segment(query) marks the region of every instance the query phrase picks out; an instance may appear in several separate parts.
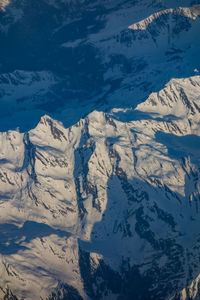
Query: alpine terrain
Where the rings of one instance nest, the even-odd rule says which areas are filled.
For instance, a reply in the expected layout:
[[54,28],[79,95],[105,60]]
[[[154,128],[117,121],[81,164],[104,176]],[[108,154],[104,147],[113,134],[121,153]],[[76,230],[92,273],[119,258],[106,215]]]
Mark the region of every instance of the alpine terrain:
[[29,0],[0,0],[0,300],[183,300],[200,299],[200,0],[194,0]]

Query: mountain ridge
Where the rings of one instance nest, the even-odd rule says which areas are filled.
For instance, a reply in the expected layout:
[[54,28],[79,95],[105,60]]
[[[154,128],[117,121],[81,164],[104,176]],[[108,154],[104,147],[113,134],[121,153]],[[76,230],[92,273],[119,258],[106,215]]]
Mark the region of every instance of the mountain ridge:
[[200,234],[199,230],[200,172],[200,128],[200,76],[199,1],[121,0],[114,1],[22,0],[0,1],[0,106],[0,213],[0,299],[7,300],[164,300],[188,300],[200,298],[199,288]]
[[[151,92],[160,91],[171,78],[188,77],[197,74],[200,68],[199,55],[198,55],[200,47],[198,35],[199,29],[199,18],[193,19],[177,14],[152,21],[147,30],[133,30],[128,28],[131,24],[136,23],[157,12],[169,9],[176,11],[176,7],[182,4],[183,10],[195,10],[189,1],[174,2],[156,1],[146,1],[130,3],[126,1],[104,3],[87,1],[80,5],[72,5],[72,11],[59,3],[59,7],[55,8],[44,1],[24,1],[20,6],[12,0],[5,13],[1,14],[0,25],[10,26],[6,33],[1,32],[0,36],[2,43],[0,51],[2,62],[0,69],[0,79],[11,78],[15,79],[15,83],[11,85],[7,82],[1,84],[2,106],[0,124],[3,131],[20,127],[20,131],[26,131],[31,129],[35,126],[42,115],[47,114],[53,118],[61,121],[68,127],[76,123],[83,116],[93,111],[94,109],[108,111],[114,108],[122,108],[133,107],[148,97]],[[13,17],[11,13],[13,7],[23,11],[21,17],[12,24]],[[37,85],[33,78],[37,76],[41,77]],[[40,24],[41,20],[47,20],[44,25]],[[22,81],[21,76],[28,79]]]

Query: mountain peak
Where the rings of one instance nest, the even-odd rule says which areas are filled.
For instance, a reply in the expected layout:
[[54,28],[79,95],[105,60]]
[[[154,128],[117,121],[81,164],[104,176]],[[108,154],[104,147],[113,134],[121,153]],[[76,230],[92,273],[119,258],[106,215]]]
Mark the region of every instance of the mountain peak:
[[189,18],[195,20],[200,14],[200,5],[196,5],[194,6],[188,7],[184,7],[170,8],[157,12],[142,20],[136,23],[129,26],[130,29],[135,30],[147,30],[147,27],[154,21],[158,19],[163,17],[165,20],[167,14],[168,15],[177,15]]

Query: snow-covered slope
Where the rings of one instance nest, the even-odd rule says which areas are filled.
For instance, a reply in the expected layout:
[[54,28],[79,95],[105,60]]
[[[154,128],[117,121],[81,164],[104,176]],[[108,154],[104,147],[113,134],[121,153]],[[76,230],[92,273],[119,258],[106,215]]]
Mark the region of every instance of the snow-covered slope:
[[0,3],[0,8],[1,10],[5,10],[5,8],[9,5],[10,1],[8,0],[1,0]]
[[[1,298],[10,293],[21,299],[61,299],[66,295],[66,299],[131,299],[168,299],[181,294],[184,300],[184,289],[191,285],[197,285],[199,273],[199,199],[200,158],[199,153],[200,139],[199,118],[200,108],[200,76],[183,79],[172,79],[161,92],[151,94],[148,99],[134,110],[122,111],[116,110],[110,114],[98,111],[93,112],[70,128],[64,128],[62,124],[46,115],[42,117],[36,128],[24,134],[14,131],[0,133],[0,188],[1,234],[1,274],[0,278]],[[198,292],[197,288],[189,288],[193,298]],[[120,114],[127,114],[128,122],[121,121]]]

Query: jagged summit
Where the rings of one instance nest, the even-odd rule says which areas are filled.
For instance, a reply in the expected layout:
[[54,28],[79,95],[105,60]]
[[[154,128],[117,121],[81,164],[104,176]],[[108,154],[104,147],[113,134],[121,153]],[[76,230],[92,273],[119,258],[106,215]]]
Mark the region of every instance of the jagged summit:
[[136,109],[137,110],[149,113],[154,113],[157,115],[161,115],[163,116],[168,115],[172,115],[178,117],[187,117],[191,116],[193,122],[194,124],[194,116],[199,114],[199,99],[200,101],[199,92],[200,84],[199,86],[200,76],[193,76],[193,77],[182,79],[173,79],[168,83],[164,89],[156,93],[152,93],[145,102],[138,105]]
[[147,27],[154,21],[162,18],[165,20],[167,20],[168,16],[172,15],[176,16],[181,16],[195,20],[200,14],[200,5],[194,5],[196,6],[188,7],[183,7],[171,8],[160,11],[159,11],[140,21],[136,23],[129,26],[130,29],[137,30],[147,30]]

